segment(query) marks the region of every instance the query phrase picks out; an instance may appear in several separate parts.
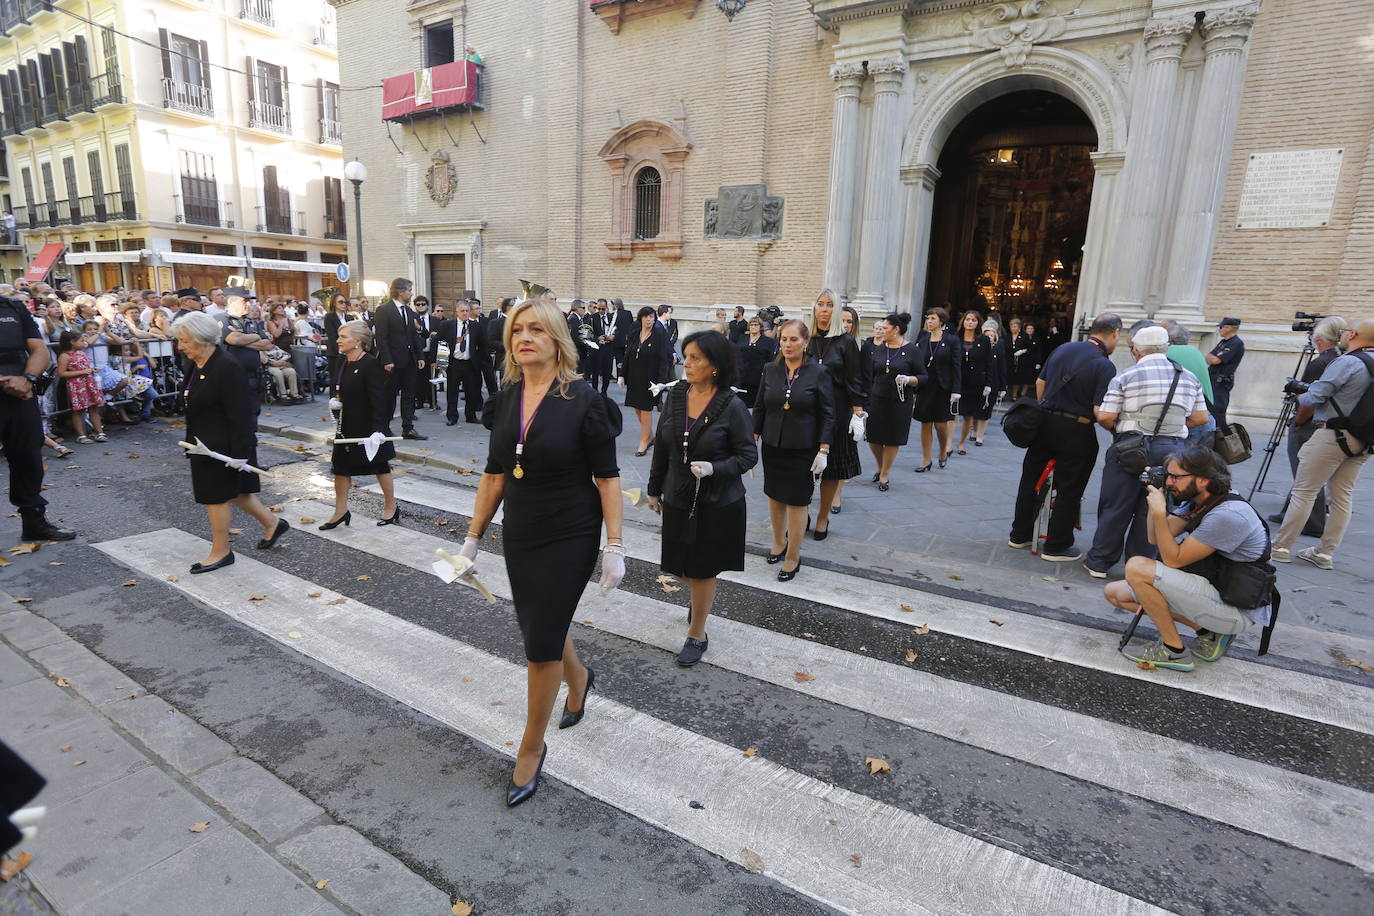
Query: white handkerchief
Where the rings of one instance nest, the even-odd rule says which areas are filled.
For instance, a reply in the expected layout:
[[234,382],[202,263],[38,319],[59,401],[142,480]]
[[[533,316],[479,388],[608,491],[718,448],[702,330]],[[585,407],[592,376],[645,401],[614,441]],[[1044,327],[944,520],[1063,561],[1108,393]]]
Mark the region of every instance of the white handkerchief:
[[458,574],[454,567],[444,560],[436,560],[431,567],[434,573],[446,584],[450,584],[457,580]]

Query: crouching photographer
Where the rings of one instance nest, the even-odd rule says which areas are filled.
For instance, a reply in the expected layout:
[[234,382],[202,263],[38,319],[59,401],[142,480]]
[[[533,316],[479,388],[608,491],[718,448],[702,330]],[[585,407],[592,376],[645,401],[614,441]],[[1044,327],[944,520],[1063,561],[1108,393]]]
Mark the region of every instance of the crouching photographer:
[[[1134,555],[1126,563],[1126,580],[1105,587],[1106,600],[1120,609],[1148,615],[1161,637],[1144,648],[1121,647],[1122,654],[1132,661],[1180,671],[1193,671],[1195,660],[1216,661],[1226,652],[1236,636],[1257,624],[1265,628],[1259,654],[1265,654],[1278,606],[1268,527],[1255,509],[1241,496],[1231,491],[1230,471],[1224,459],[1209,447],[1191,446],[1171,455],[1163,468],[1148,468],[1141,478],[1147,485],[1148,539],[1159,548],[1159,560]],[[1178,630],[1179,623],[1196,631],[1189,651]],[[1168,511],[1166,493],[1178,503],[1173,512]]]

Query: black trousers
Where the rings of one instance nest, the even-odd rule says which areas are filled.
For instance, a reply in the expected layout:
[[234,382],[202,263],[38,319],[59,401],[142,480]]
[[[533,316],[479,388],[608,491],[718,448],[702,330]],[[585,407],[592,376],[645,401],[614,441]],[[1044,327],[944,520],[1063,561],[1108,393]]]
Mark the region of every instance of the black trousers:
[[1234,381],[1225,382],[1213,379],[1213,398],[1211,404],[1211,412],[1219,428],[1227,423],[1226,419]]
[[435,406],[435,386],[430,382],[433,377],[434,355],[425,354],[426,367],[422,369],[417,369],[414,390],[414,397],[416,408]]
[[8,466],[10,481],[9,497],[12,504],[19,509],[43,509],[48,503],[41,493],[44,476],[41,450],[43,439],[39,402],[36,397],[22,400],[0,393],[0,440]]
[[616,361],[611,348],[608,344],[602,346],[595,356],[596,364],[596,378],[599,383],[593,383],[604,395],[616,376]]
[[1039,504],[1035,494],[1036,485],[1048,460],[1056,460],[1055,481],[1057,496],[1049,521],[1043,552],[1053,554],[1067,549],[1074,544],[1074,531],[1079,519],[1082,497],[1096,462],[1099,447],[1094,424],[1082,424],[1063,416],[1047,414],[1038,436],[1025,453],[1010,538],[1018,543],[1031,540]]
[[[1104,461],[1093,543],[1083,561],[1089,568],[1105,573],[1124,557],[1142,556],[1157,560],[1159,551],[1148,540],[1147,494],[1137,475],[1129,475],[1118,464],[1113,453],[1109,451]],[[1181,437],[1152,437],[1147,440],[1150,467],[1162,467],[1170,454],[1182,448],[1187,440]]]
[[488,396],[494,397],[499,392],[499,387],[494,360],[490,355],[481,359],[481,374],[487,390]]
[[389,420],[395,416],[397,403],[399,397],[403,431],[413,428],[415,420],[415,387],[418,374],[417,365],[412,361],[407,364],[397,362],[388,375],[386,393],[389,405]]
[[451,359],[448,367],[447,398],[447,420],[457,423],[458,417],[457,405],[460,386],[463,392],[465,420],[469,423],[479,423],[483,404],[482,387],[482,373],[480,363],[473,359],[465,360]]

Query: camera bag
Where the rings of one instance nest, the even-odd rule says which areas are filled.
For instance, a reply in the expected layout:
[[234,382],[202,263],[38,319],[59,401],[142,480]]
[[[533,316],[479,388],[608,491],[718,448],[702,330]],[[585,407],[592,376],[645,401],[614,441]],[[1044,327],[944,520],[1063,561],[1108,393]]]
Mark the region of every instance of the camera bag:
[[[1357,404],[1349,415],[1343,413],[1333,399],[1329,403],[1338,416],[1326,421],[1327,428],[1335,430],[1338,443],[1347,456],[1355,457],[1359,454],[1374,453],[1374,357],[1364,351],[1357,351],[1349,355],[1357,357],[1364,365],[1370,377],[1370,381]],[[1353,452],[1344,433],[1347,431],[1364,445],[1363,452]]]
[[[1199,575],[1208,580],[1217,590],[1222,602],[1242,610],[1251,610],[1270,605],[1269,623],[1263,627],[1258,655],[1266,655],[1281,603],[1281,597],[1277,587],[1277,571],[1272,562],[1272,540],[1268,525],[1260,514],[1255,511],[1266,534],[1266,544],[1262,555],[1254,561],[1243,562],[1230,560],[1215,553],[1183,568],[1183,571]],[[1254,507],[1243,497],[1236,493],[1231,493],[1217,500],[1202,513],[1188,521],[1183,531],[1190,534],[1197,529],[1209,511],[1226,502],[1243,502],[1254,511]]]
[[1212,447],[1230,466],[1247,460],[1252,456],[1251,441],[1249,434],[1245,427],[1238,423],[1232,424],[1228,423],[1221,426],[1214,432],[1213,443]]
[[1182,367],[1172,364],[1175,374],[1167,396],[1153,430],[1149,436],[1138,430],[1116,434],[1108,450],[1115,458],[1122,471],[1133,477],[1138,477],[1150,463],[1149,440],[1158,435],[1168,411],[1171,407],[1182,372]]
[[1043,400],[1025,396],[1016,399],[1003,416],[1001,424],[1008,439],[1015,447],[1028,448],[1036,439],[1044,420],[1044,404],[1052,398],[1077,375],[1088,363],[1100,355],[1094,351],[1059,380],[1053,387],[1048,389]]

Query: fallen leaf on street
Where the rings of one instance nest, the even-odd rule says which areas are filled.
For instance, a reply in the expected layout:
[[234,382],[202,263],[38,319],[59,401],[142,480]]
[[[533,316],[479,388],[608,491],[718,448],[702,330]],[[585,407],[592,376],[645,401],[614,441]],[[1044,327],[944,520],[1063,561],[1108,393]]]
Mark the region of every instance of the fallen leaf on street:
[[329,879],[322,879],[318,881],[314,885],[316,889],[323,889],[329,883]]
[[1374,666],[1369,663],[1346,657],[1341,657],[1339,662],[1343,665],[1354,668],[1368,674],[1374,674]]
[[681,590],[681,587],[679,586],[667,584],[663,584],[661,587],[664,592],[670,594],[675,592]]
[[670,584],[675,581],[674,577],[670,575],[665,574],[657,576],[655,581],[659,584]]
[[30,603],[34,600],[29,597],[23,597],[21,598],[16,598],[12,599],[12,603],[19,604],[25,604]]
[[14,858],[5,857],[0,860],[0,880],[7,883],[27,867],[33,860],[32,854],[25,852],[21,852]]
[[137,579],[130,579],[121,583],[121,587],[133,587],[137,585]]
[[1156,666],[1152,663],[1147,661],[1141,661],[1137,663],[1137,667],[1142,670],[1155,670]]
[[315,523],[317,519],[310,517],[301,517],[299,520],[301,524],[308,525]]
[[990,618],[989,622],[999,627],[1004,626],[1004,623]]
[[743,848],[740,853],[740,860],[742,865],[751,872],[757,874],[761,874],[764,870],[765,866],[762,857],[755,852],[747,848]]
[[814,680],[816,676],[803,672],[795,672],[793,676],[794,680],[798,683],[805,683]]
[[86,762],[83,760],[79,760],[72,763],[73,768],[82,766]]
[[447,519],[437,519],[435,522],[436,525],[441,526],[445,526],[449,523]]
[[305,445],[298,445],[294,447],[294,451],[299,452],[305,452],[306,450]]
[[230,528],[228,532],[232,535],[239,535],[243,533],[243,530],[239,528]]
[[366,581],[372,578],[369,574],[363,574],[356,576],[356,581]]
[[280,505],[277,505],[269,507],[269,511],[276,513],[280,513],[284,511],[284,507]]
[[1057,578],[1052,576],[1043,576],[1042,579],[1049,582],[1056,582],[1061,581]]
[[473,680],[471,677],[467,676],[463,676],[461,680],[465,683],[471,682]]
[[336,605],[340,605],[346,602],[347,599],[343,598],[339,598],[327,602],[327,605],[333,606]]
[[491,706],[503,706],[505,705],[504,701],[497,700],[490,703]]
[[905,658],[907,662],[911,662],[915,661],[917,657],[917,653],[915,651],[908,649],[905,653]]
[[808,632],[803,632],[802,635],[803,637],[812,639],[816,638],[814,633]]
[[66,687],[70,685],[69,679],[62,677],[57,677],[55,680],[56,685],[60,687]]
[[955,573],[950,573],[948,576],[949,579],[956,580],[962,580],[962,578],[959,574]]
[[865,765],[869,768],[870,775],[876,775],[882,773],[887,773],[891,771],[890,765],[885,759],[873,757],[867,757],[864,761]]
[[40,550],[40,544],[35,542],[29,542],[20,544],[10,548],[9,553],[17,555],[20,554],[30,554]]
[[744,754],[745,758],[751,758],[757,755],[757,748],[752,747],[745,749]]
[[302,634],[298,631],[289,631],[288,636],[290,638],[297,639],[301,638]]
[[838,825],[838,821],[835,819],[828,819],[827,823],[832,826]]
[[135,693],[131,693],[126,698],[130,700],[138,699],[139,694]]
[[5,567],[11,565],[10,561],[6,558],[0,555],[0,567]]
[[458,900],[452,904],[451,913],[455,916],[470,916],[474,912],[474,908],[473,904]]
[[137,459],[142,456],[138,453],[130,453],[127,457],[130,459]]
[[178,582],[180,578],[178,574],[171,574],[166,577],[166,581],[174,583]]
[[250,594],[248,601],[262,601],[266,600],[266,596],[261,594]]
[[313,593],[308,593],[307,596],[309,598],[319,598],[322,593],[320,592],[315,592]]
[[208,829],[210,822],[207,821],[203,822],[199,822],[190,826],[188,831],[195,833],[201,833]]
[[900,605],[900,610],[904,612],[910,613],[914,613],[915,609],[910,605],[904,603]]
[[930,628],[929,624],[924,624],[914,630],[919,635],[926,635],[930,632]]
[[61,753],[66,753],[71,751],[73,746],[71,745],[66,745],[59,749]]
[[855,868],[860,868],[862,865],[862,854],[854,853],[849,856],[851,862]]

